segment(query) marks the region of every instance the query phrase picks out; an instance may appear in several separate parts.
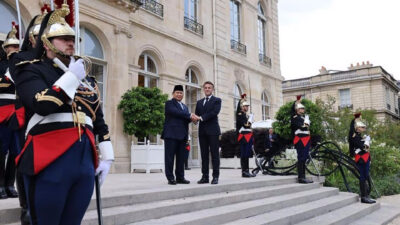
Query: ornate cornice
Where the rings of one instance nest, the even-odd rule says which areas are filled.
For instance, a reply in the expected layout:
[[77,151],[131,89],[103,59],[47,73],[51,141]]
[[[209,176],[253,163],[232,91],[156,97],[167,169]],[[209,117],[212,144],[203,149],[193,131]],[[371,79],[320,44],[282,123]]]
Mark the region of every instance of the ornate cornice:
[[125,35],[129,38],[132,38],[133,36],[132,32],[128,29],[130,28],[123,27],[116,25],[114,25],[114,33],[116,34],[121,34],[119,33],[127,34]]
[[140,2],[137,0],[106,0],[106,2],[108,2],[113,3],[117,5],[121,8],[123,8],[132,13],[134,13],[140,6]]

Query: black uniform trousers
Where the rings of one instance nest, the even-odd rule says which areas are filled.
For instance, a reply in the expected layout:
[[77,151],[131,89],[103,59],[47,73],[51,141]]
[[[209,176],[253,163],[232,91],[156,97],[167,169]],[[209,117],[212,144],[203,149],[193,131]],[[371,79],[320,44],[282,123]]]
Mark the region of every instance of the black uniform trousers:
[[164,141],[165,151],[165,173],[168,180],[174,180],[173,168],[174,164],[174,159],[176,155],[175,173],[176,179],[179,180],[183,180],[184,178],[184,171],[185,151],[188,151],[185,149],[186,141],[184,140],[179,140],[166,138]]
[[200,135],[199,138],[201,154],[202,166],[202,174],[204,178],[208,178],[209,176],[209,155],[211,152],[211,157],[213,172],[212,174],[213,178],[219,178],[220,157],[219,156],[219,135]]

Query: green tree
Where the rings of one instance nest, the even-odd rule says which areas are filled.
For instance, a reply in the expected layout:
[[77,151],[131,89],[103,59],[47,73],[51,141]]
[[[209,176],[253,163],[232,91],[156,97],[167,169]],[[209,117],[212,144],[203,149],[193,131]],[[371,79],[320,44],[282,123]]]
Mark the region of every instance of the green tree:
[[164,104],[168,97],[168,95],[161,93],[160,89],[156,88],[135,87],[125,92],[118,106],[118,109],[122,110],[124,122],[124,132],[130,135],[134,135],[139,138],[147,137],[150,135],[155,135],[161,133],[163,128],[164,118],[165,120],[164,109]]
[[[291,125],[292,109],[293,102],[289,102],[280,108],[276,114],[275,119],[276,117],[276,122],[274,122],[273,127],[276,133],[287,140],[292,139],[291,129]],[[311,123],[310,127],[311,135],[320,135],[323,139],[325,135],[324,130],[322,123],[322,111],[321,107],[315,104],[311,101],[306,99],[302,99],[301,102],[306,108],[306,112],[310,117]]]

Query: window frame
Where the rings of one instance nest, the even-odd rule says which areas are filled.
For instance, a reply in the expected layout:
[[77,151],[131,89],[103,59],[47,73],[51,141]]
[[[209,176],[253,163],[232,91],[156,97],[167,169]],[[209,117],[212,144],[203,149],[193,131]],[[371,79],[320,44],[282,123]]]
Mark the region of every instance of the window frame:
[[[144,76],[144,87],[150,87],[150,83],[151,79],[156,79],[156,87],[159,87],[159,81],[160,77],[158,73],[159,72],[158,67],[158,66],[155,59],[149,54],[145,52],[141,54],[140,53],[139,59],[143,54],[144,58],[144,68],[139,70],[138,76]],[[148,71],[148,61],[149,57],[155,66],[156,73],[155,73]],[[139,65],[139,60],[138,62]],[[139,79],[139,77],[137,78]],[[139,82],[139,80],[137,81]],[[139,83],[138,84],[139,87]]]
[[[230,36],[231,40],[232,40],[236,41],[240,43],[242,41],[241,34],[241,4],[239,1],[235,0],[230,0],[230,30],[231,28]],[[234,28],[236,28],[237,26],[237,32],[234,32]],[[234,8],[234,7],[236,8],[236,13]],[[236,14],[236,19],[235,17]],[[234,36],[236,35],[237,37]]]
[[[258,2],[257,13],[257,31],[258,49],[258,53],[267,56],[267,50],[266,41],[267,43],[266,33],[267,19],[265,15],[265,11],[260,1]],[[260,7],[261,9],[262,12],[260,12]],[[261,46],[262,43],[262,48]],[[260,26],[261,24],[261,28]]]
[[[199,1],[197,0],[184,0],[184,16],[196,22],[200,21],[199,20]],[[193,3],[193,7],[194,9],[192,9],[191,5],[191,1]],[[193,12],[191,11],[193,10]]]
[[[265,90],[262,94],[261,99],[262,115],[262,120],[268,120],[266,119],[270,118],[271,112],[271,107],[269,95],[268,95]],[[265,109],[266,108],[268,108],[268,115],[266,114]],[[265,97],[268,100],[266,101],[265,102]]]
[[[347,107],[351,105],[352,105],[351,96],[351,89],[349,88],[342,88],[344,89],[339,89],[339,96],[340,104],[339,102],[340,107]],[[349,101],[344,102],[342,98],[342,93],[344,93],[344,91],[348,91],[348,95],[348,99],[345,99]],[[345,96],[343,97],[347,97],[347,96]]]

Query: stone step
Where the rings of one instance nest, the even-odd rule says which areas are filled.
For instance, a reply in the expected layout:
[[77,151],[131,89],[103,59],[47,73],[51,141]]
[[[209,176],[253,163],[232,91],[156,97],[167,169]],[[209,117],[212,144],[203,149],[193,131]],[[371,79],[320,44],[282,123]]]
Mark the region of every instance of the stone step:
[[297,225],[344,225],[351,224],[355,221],[359,219],[372,213],[380,208],[380,203],[370,204],[365,204],[358,202],[352,204],[342,208],[333,211],[313,218],[302,222]]
[[[133,222],[163,217],[180,213],[185,213],[209,208],[210,206],[215,207],[221,206],[259,199],[283,195],[295,192],[308,191],[306,190],[318,189],[320,185],[317,183],[305,185],[293,183],[294,184],[289,184],[272,186],[268,186],[260,188],[247,189],[230,192],[225,191],[225,192],[181,198],[167,200],[140,204],[134,204],[130,206],[125,206],[115,207],[107,209],[103,209],[103,216],[105,221],[112,221],[114,217],[119,217],[123,216],[127,217],[126,221]],[[96,224],[97,220],[97,210],[91,210],[86,213],[84,220],[84,224]]]
[[[279,177],[277,176],[267,180],[263,179],[253,179],[241,180],[240,182],[228,183],[224,183],[216,185],[207,184],[197,185],[199,184],[179,185],[174,186],[166,185],[159,188],[148,190],[145,189],[141,190],[126,190],[106,193],[106,195],[102,194],[102,209],[119,206],[124,206],[142,203],[146,203],[166,200],[171,199],[183,198],[201,195],[213,194],[214,193],[230,192],[239,190],[257,188],[261,187],[272,186],[296,183],[296,177]],[[92,210],[96,209],[96,204],[95,193],[89,206],[88,210]]]
[[[161,219],[154,219],[130,224],[133,225],[161,225],[184,224],[201,225],[205,224],[210,225],[217,225],[241,219],[248,217],[257,215],[271,211],[288,207],[295,205],[317,200],[323,198],[333,196],[339,194],[338,189],[334,188],[319,188],[300,192],[293,192],[288,194],[244,202],[217,207],[210,207],[206,209],[179,214],[160,218]],[[125,224],[127,221],[117,221],[121,217],[116,217],[115,223],[109,223],[112,224]]]
[[385,225],[389,223],[397,217],[400,216],[400,207],[392,205],[385,203],[381,203],[381,204],[380,208],[372,213],[357,220],[353,222],[352,221],[352,225]]
[[226,225],[244,224],[259,225],[287,225],[297,223],[310,218],[320,215],[356,202],[358,200],[358,196],[354,194],[345,193],[341,193],[337,195],[302,204],[262,214],[252,217],[235,221],[225,224]]

